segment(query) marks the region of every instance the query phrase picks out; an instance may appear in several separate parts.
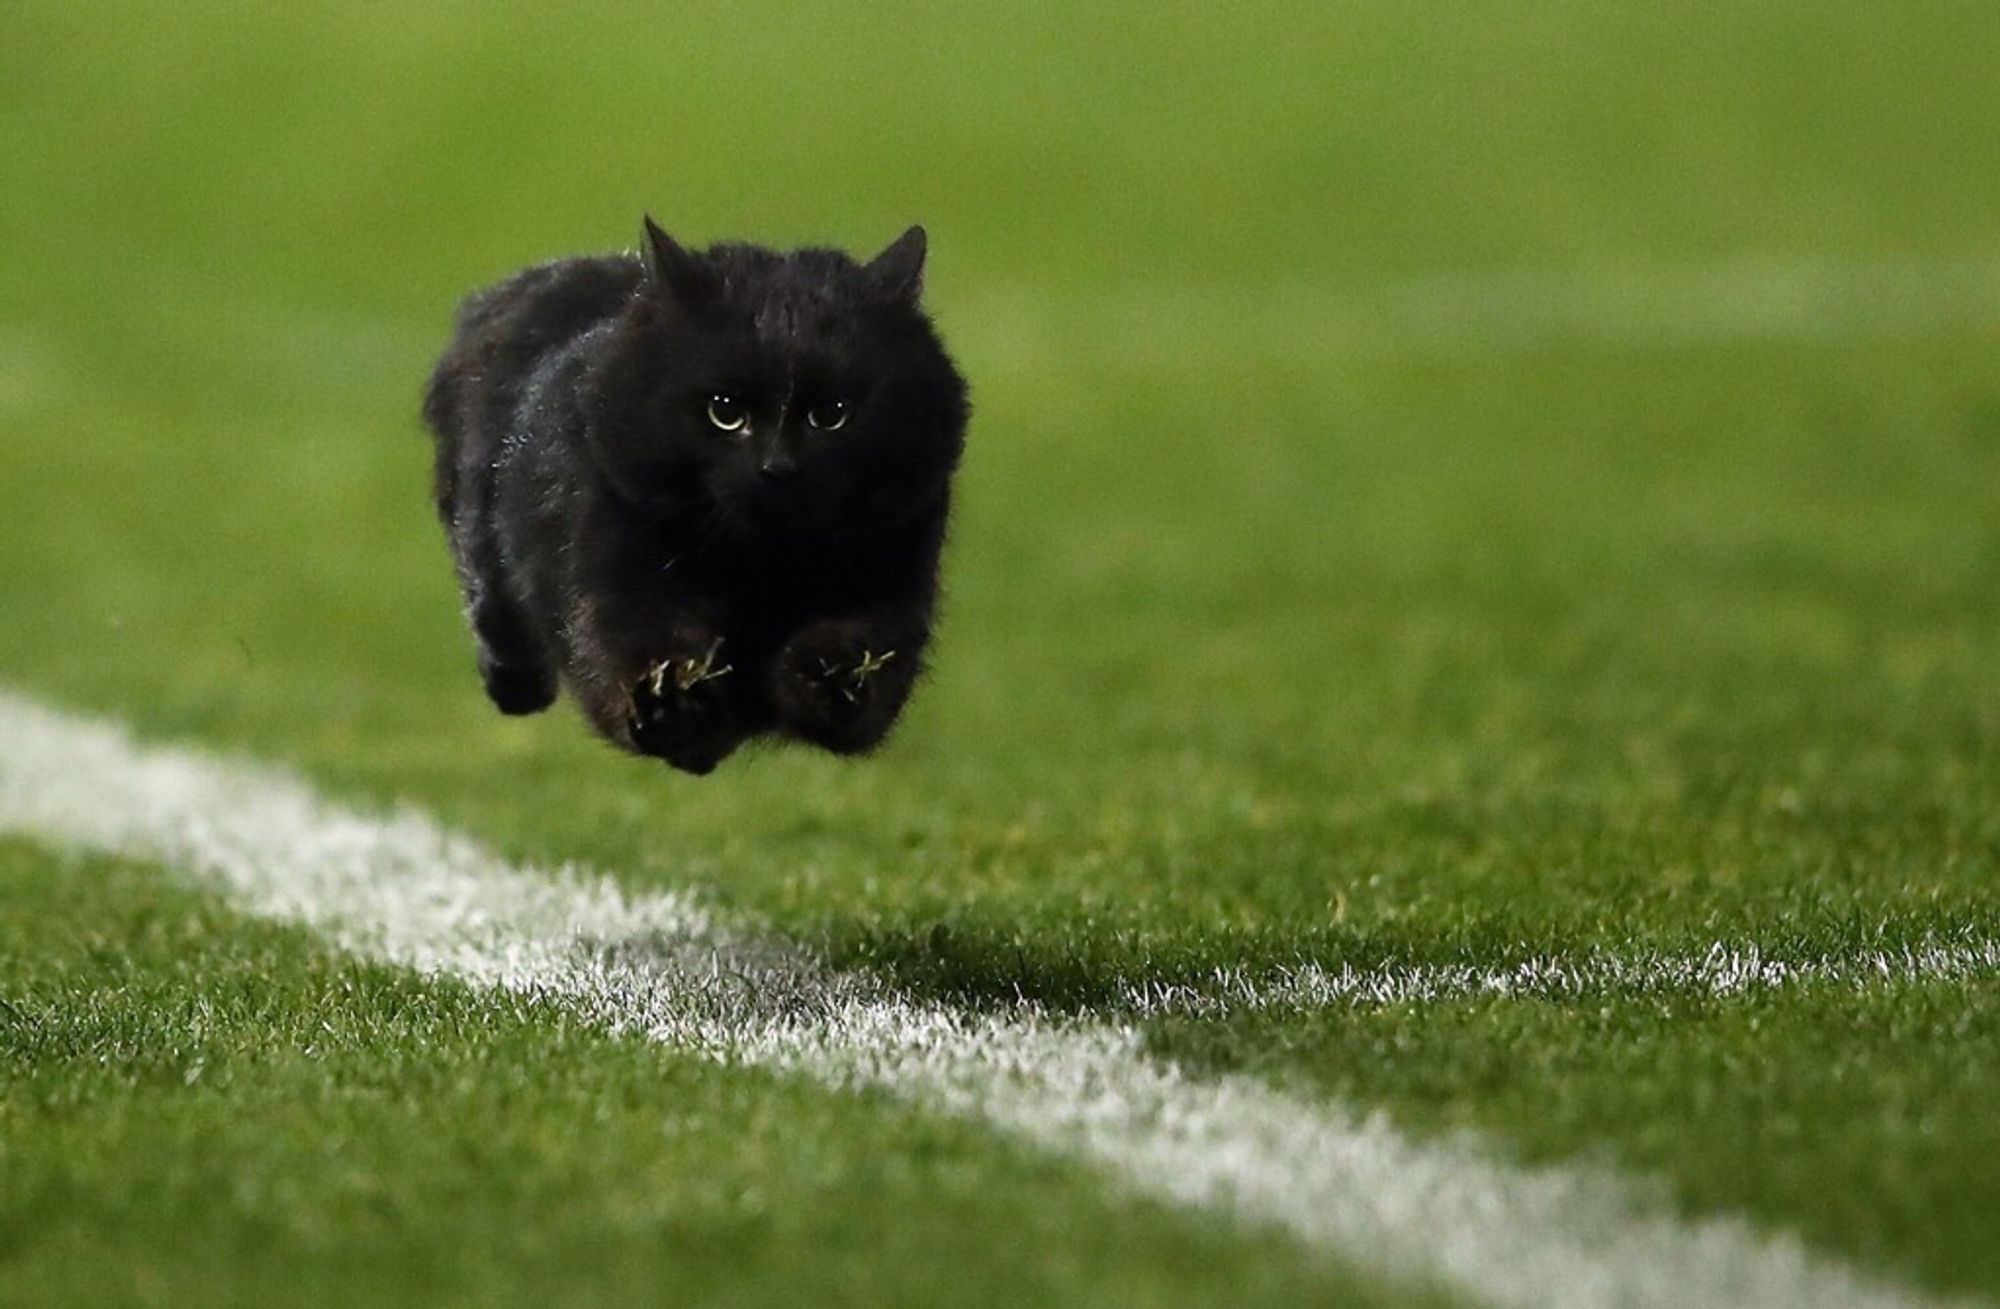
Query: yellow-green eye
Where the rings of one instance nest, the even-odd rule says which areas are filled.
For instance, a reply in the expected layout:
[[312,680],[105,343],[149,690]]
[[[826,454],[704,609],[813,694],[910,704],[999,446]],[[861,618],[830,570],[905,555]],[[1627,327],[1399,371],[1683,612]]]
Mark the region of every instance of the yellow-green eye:
[[837,400],[822,403],[814,406],[808,411],[807,418],[810,425],[817,429],[827,431],[837,430],[844,426],[849,417],[849,408],[846,402]]
[[707,406],[707,416],[712,425],[725,432],[738,432],[746,426],[749,416],[747,407],[735,397],[724,394],[715,394],[710,397]]

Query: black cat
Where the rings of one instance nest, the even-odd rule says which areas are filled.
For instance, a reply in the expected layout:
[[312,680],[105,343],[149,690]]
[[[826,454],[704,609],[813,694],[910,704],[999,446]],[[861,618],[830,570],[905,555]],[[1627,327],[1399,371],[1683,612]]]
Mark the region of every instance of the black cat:
[[742,243],[685,251],[648,218],[642,255],[571,258],[534,268],[467,298],[425,396],[424,418],[436,436],[435,498],[453,548],[487,695],[506,714],[544,710],[565,683],[598,733],[621,748],[705,774],[749,736],[775,732],[845,754],[869,750],[886,736],[917,679],[932,626],[951,487],[969,413],[966,388],[919,304],[926,239],[915,227],[865,265],[825,248],[783,253]]

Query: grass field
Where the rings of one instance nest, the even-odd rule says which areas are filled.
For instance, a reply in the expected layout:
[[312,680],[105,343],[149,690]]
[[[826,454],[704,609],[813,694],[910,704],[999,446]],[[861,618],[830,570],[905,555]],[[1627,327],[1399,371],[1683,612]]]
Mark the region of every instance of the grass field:
[[[181,747],[282,768],[362,814],[414,808],[514,865],[587,867],[641,896],[688,890],[725,921],[953,1016],[1137,1031],[1148,1066],[1384,1122],[1418,1148],[1619,1177],[1662,1223],[1730,1222],[1912,1297],[2000,1299],[2000,594],[2000,24],[1980,5],[1597,3],[764,7],[119,5],[16,1],[0,15],[0,689]],[[1503,1288],[1303,1237],[1249,1205],[1175,1194],[980,1113],[609,1031],[557,998],[409,968],[128,842],[69,840],[31,814],[52,770],[1,740],[0,1025],[0,1304],[1520,1303]],[[693,243],[733,236],[875,247],[917,219],[933,236],[929,297],[976,401],[936,667],[891,747],[865,764],[771,749],[698,781],[606,752],[568,712],[504,721],[481,698],[427,487],[415,398],[459,293],[528,261],[631,244],[643,209]],[[1244,1001],[1307,970],[1515,972],[1534,961],[1623,961],[1595,983]],[[1717,945],[1805,970],[1789,985],[1712,986],[1669,975]],[[1928,967],[1942,946],[1987,964]]]

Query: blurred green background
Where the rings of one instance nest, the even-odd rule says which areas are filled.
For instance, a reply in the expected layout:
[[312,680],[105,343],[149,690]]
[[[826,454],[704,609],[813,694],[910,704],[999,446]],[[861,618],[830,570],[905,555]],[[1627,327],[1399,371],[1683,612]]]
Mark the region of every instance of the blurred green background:
[[[1127,930],[1195,944],[1239,928],[1297,941],[1419,918],[1417,933],[1573,938],[1829,914],[1853,926],[1952,899],[1957,914],[1991,909],[2000,483],[2000,31],[1975,4],[1237,6],[309,6],[13,4],[4,12],[0,512],[0,670],[57,695],[300,762],[363,792],[418,798],[523,850],[708,881],[800,927],[855,939],[966,918],[1010,939],[1046,920],[1093,950]],[[870,250],[914,219],[934,230],[931,301],[976,390],[938,672],[894,748],[859,768],[796,753],[753,758],[705,787],[597,751],[565,715],[509,724],[480,703],[425,484],[414,398],[459,294],[535,259],[630,244],[643,209],[689,240],[830,241]]]

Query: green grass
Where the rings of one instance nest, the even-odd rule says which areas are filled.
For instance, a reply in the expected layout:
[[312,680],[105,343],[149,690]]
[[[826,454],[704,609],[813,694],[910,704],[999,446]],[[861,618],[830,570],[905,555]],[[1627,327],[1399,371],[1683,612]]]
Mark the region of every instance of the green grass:
[[[1534,340],[1329,330],[1411,279],[1536,269],[1600,290],[1704,267],[1954,264],[2000,263],[2000,31],[1976,5],[1840,3],[1735,6],[1578,4],[1021,7],[705,11],[669,21],[641,5],[237,8],[14,4],[0,14],[0,425],[0,678],[168,734],[290,762],[341,795],[420,804],[515,856],[588,861],[638,885],[686,885],[937,996],[1089,1005],[1119,981],[1297,960],[1502,959],[1532,949],[1697,948],[1718,936],[1814,949],[2000,921],[2000,306],[1916,326],[1647,340],[1642,332]],[[313,1287],[350,1259],[386,1270],[347,1303],[599,1299],[670,1268],[696,1298],[780,1298],[828,1277],[859,1298],[921,1302],[976,1267],[993,1301],[1329,1294],[1338,1275],[1272,1243],[1121,1206],[1084,1175],[1016,1156],[975,1133],[558,1029],[548,1016],[346,965],[127,869],[94,874],[8,850],[8,1074],[0,1283],[22,1299],[252,1300]],[[458,293],[536,257],[630,243],[643,208],[683,236],[880,243],[914,218],[933,230],[932,298],[978,403],[937,668],[893,747],[865,765],[773,750],[698,782],[608,754],[564,712],[521,724],[483,705],[425,488],[415,394]],[[1660,1178],[1691,1211],[1740,1210],[1920,1284],[2000,1296],[2000,1269],[1979,1242],[2000,1201],[1978,1169],[2000,1120],[1990,980],[1733,1004],[1462,1005],[1160,1028],[1161,1049],[1378,1105],[1417,1131],[1476,1126],[1535,1159],[1606,1155]],[[332,1139],[366,1162],[353,1191],[319,1161]],[[184,1087],[172,1052],[214,1049],[213,1072]],[[304,1053],[325,1011],[338,1015],[330,1062]]]
[[2000,1253],[1987,1238],[2000,1194],[1990,1163],[2000,1138],[1991,1092],[2000,1071],[2000,1000],[1991,981],[1903,986],[1870,995],[1839,985],[1749,998],[1569,1006],[1518,1000],[1404,1005],[1362,1014],[1240,1022],[1226,1029],[1175,1023],[1160,1034],[1158,1047],[1196,1066],[1256,1071],[1300,1090],[1335,1093],[1353,1102],[1396,1104],[1401,1121],[1426,1130],[1497,1129],[1522,1158],[1553,1161],[1574,1157],[1580,1142],[1602,1142],[1615,1162],[1674,1180],[1680,1206],[1691,1214],[1720,1211],[1777,1214],[1814,1244],[1942,1286],[1989,1293],[2000,1284]]
[[0,1031],[8,1051],[0,1089],[0,1298],[12,1303],[565,1305],[646,1302],[795,1305],[804,1301],[1016,1304],[1055,1294],[1115,1305],[1291,1303],[1300,1284],[1375,1299],[1331,1280],[1276,1238],[1247,1242],[1104,1196],[1076,1173],[996,1145],[979,1132],[857,1098],[838,1098],[579,1029],[556,1012],[334,957],[298,933],[240,920],[140,869],[99,862],[68,863],[0,844]]

